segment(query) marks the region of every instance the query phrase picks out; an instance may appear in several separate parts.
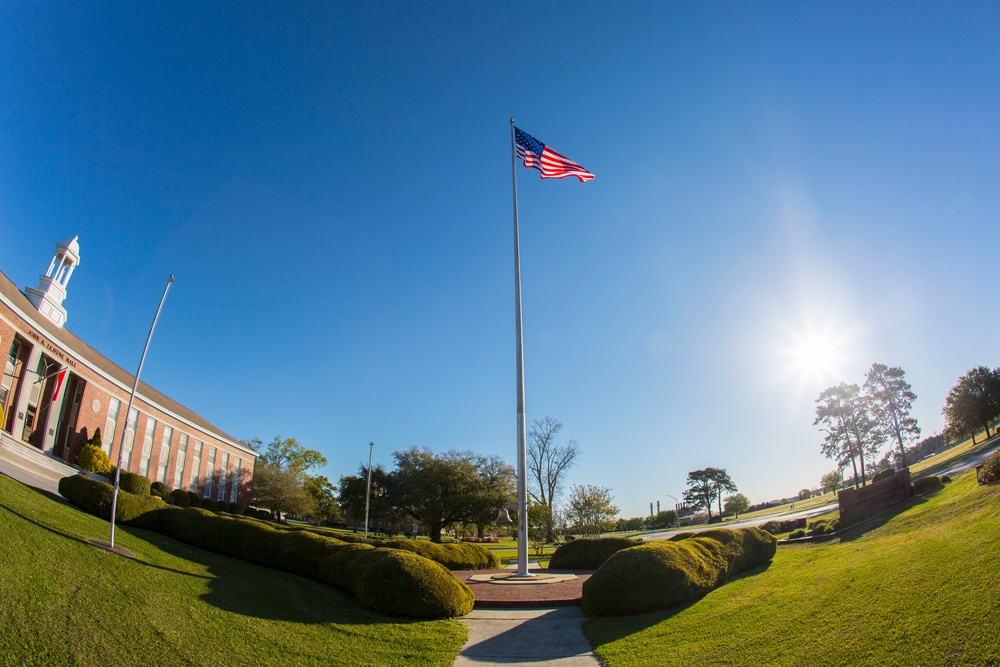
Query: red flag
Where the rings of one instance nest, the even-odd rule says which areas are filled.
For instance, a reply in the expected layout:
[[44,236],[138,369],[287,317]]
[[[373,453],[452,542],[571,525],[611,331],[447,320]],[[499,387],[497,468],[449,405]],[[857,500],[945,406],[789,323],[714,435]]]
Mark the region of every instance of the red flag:
[[64,368],[57,373],[56,380],[56,385],[51,398],[51,403],[55,403],[59,395],[67,374],[68,369]]

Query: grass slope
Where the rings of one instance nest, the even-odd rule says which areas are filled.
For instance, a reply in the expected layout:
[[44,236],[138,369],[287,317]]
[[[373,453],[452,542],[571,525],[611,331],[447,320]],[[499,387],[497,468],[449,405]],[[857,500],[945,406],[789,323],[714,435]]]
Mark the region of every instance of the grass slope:
[[0,665],[359,665],[451,665],[467,635],[464,626],[456,621],[411,622],[373,614],[331,588],[308,580],[205,552],[150,532],[119,527],[115,543],[138,554],[134,561],[91,547],[85,539],[108,539],[109,524],[78,510],[58,498],[31,489],[0,475]]
[[772,564],[731,582],[689,606],[639,616],[589,619],[583,629],[607,667],[682,665],[1000,665],[1000,596],[1000,487],[977,487],[973,472],[967,472],[945,487],[889,518],[882,518],[832,542],[780,547]]

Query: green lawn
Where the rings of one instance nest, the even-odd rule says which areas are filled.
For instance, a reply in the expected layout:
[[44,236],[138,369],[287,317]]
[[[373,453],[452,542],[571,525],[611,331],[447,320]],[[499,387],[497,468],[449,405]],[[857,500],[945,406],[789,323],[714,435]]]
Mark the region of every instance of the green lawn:
[[108,523],[83,513],[59,499],[21,485],[0,474],[0,666],[117,665],[451,665],[466,637],[465,627],[458,621],[411,622],[373,614],[329,587],[301,578],[208,553],[153,533],[120,527],[116,534],[116,543],[138,554],[132,561],[85,544],[87,538],[108,539]]
[[1000,575],[1000,486],[978,487],[970,470],[947,486],[899,512],[866,525],[832,542],[781,546],[773,562],[723,586],[689,606],[639,616],[589,619],[583,628],[607,667],[686,665],[1000,665],[1000,605],[997,591]]

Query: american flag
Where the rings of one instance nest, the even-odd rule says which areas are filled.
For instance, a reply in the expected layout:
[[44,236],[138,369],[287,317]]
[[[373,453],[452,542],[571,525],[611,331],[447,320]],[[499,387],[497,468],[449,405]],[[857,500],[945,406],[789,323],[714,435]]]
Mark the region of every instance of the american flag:
[[563,178],[569,176],[575,176],[581,182],[595,179],[594,175],[583,167],[548,147],[531,136],[515,127],[516,152],[526,168],[536,168],[540,173],[542,179],[551,178]]

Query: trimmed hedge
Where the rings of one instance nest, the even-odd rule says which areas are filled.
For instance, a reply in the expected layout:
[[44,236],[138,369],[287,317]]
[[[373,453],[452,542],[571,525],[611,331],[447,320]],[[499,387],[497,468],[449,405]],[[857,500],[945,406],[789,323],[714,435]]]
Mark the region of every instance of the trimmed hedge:
[[244,508],[238,503],[234,502],[230,502],[228,505],[228,509],[229,513],[237,515],[242,515],[244,512]]
[[552,555],[548,566],[549,569],[574,570],[580,570],[597,569],[614,554],[624,549],[636,546],[639,542],[627,538],[611,537],[612,538],[580,539],[561,545]]
[[[368,608],[393,615],[420,618],[443,618],[463,615],[472,610],[473,595],[470,589],[442,566],[428,559],[391,549],[380,549],[364,544],[350,544],[306,530],[286,530],[251,519],[232,516],[220,517],[204,509],[167,507],[135,518],[129,525],[155,531],[207,550],[320,581],[357,596],[360,602]],[[371,581],[372,577],[385,579],[392,584]]]
[[170,492],[164,483],[158,481],[151,483],[150,490],[150,495],[157,496],[164,500],[169,502]]
[[[222,517],[202,508],[183,509],[163,503],[159,498],[136,496],[120,491],[118,519],[131,526],[154,531],[206,550],[313,579],[357,596],[364,606],[383,613],[418,618],[443,618],[464,615],[471,611],[474,599],[471,590],[441,565],[423,557],[396,549],[381,549],[365,544],[352,544],[304,530],[287,530],[250,518],[231,516]],[[60,491],[70,502],[97,516],[109,517],[112,487],[80,475],[61,479]],[[107,496],[107,508],[99,502],[103,493]]]
[[913,489],[915,493],[920,494],[927,492],[941,486],[942,485],[940,479],[936,476],[931,475],[917,480],[913,483]]
[[[352,544],[367,544],[372,546],[409,551],[439,563],[450,570],[475,570],[499,568],[501,564],[499,557],[488,549],[478,544],[470,543],[457,543],[443,544],[426,541],[399,539],[391,539],[387,540],[366,538],[348,533],[333,532],[314,528],[301,528],[304,530]],[[296,527],[287,527],[291,530],[301,529]]]
[[[59,493],[68,500],[85,511],[102,519],[110,521],[114,486],[93,480],[85,475],[80,474],[63,478],[59,482]],[[116,521],[127,523],[146,512],[162,508],[166,506],[162,499],[148,495],[144,496],[133,494],[120,487],[116,509]]]
[[779,534],[793,531],[798,528],[806,528],[806,519],[789,519],[787,520],[770,520],[759,526],[763,530],[772,534]]
[[201,501],[201,508],[212,512],[225,511],[221,509],[216,501],[210,498],[203,498]]
[[582,609],[586,614],[598,616],[641,613],[696,600],[735,575],[770,561],[776,551],[776,539],[768,533],[757,528],[708,530],[683,540],[650,542],[619,551],[610,557],[583,585]]
[[[150,496],[151,482],[147,477],[138,474],[125,471],[120,471],[119,476],[119,489],[136,495],[145,496]],[[113,484],[113,477],[111,480]]]
[[180,489],[175,489],[169,493],[169,502],[180,507],[190,507],[190,501],[187,491]]

